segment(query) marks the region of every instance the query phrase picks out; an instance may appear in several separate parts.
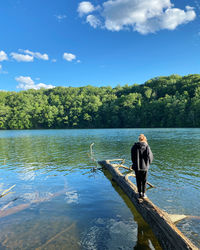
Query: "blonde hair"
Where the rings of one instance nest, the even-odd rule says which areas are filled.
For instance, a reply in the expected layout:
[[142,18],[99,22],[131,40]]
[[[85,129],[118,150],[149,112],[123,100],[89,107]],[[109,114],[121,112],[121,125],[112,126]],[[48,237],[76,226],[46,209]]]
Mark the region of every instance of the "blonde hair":
[[140,134],[138,139],[139,139],[140,142],[146,142],[147,144],[147,138],[143,135],[145,134]]

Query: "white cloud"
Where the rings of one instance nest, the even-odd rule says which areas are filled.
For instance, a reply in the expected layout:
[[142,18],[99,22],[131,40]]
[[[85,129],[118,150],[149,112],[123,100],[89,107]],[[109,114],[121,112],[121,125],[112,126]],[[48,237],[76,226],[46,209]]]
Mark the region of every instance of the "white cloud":
[[63,56],[64,59],[68,61],[72,61],[76,59],[76,55],[69,53],[64,53]]
[[50,60],[54,63],[58,60],[55,59]]
[[18,76],[20,77],[16,77],[15,79],[19,84],[18,83],[17,88],[25,90],[32,89],[39,90],[37,89],[43,88],[48,89],[56,87],[52,85],[47,85],[43,83],[35,84],[35,82],[30,78],[32,77],[26,76]]
[[0,72],[2,69],[2,65],[0,65]]
[[49,58],[47,54],[42,54],[38,52],[33,52],[29,50],[25,50],[19,49],[19,52],[21,53],[17,53],[13,52],[10,54],[12,58],[19,62],[33,62],[35,58],[43,60],[49,60]]
[[35,89],[38,89],[43,88],[48,89],[55,88],[55,86],[51,85],[47,85],[43,83],[40,83],[35,85]]
[[3,51],[0,51],[0,61],[3,61],[8,60],[7,54]]
[[35,57],[28,55],[21,54],[13,52],[10,54],[12,58],[19,62],[23,61],[24,62],[31,62],[35,59],[33,58]]
[[[100,10],[94,15],[88,15],[86,20],[91,26],[95,28],[98,26],[105,28],[112,31],[118,31],[123,30],[129,28],[142,34],[153,33],[160,30],[165,29],[172,30],[176,29],[179,25],[187,23],[195,19],[196,15],[194,8],[186,5],[185,11],[174,7],[170,0],[109,0],[102,3],[102,8],[98,8],[92,5],[93,9],[92,7],[87,13],[87,8],[83,9],[79,13],[83,15],[91,12],[95,10]],[[86,3],[88,7],[90,2],[83,2],[79,4],[79,8],[82,3]]]
[[85,14],[91,13],[92,12],[96,9],[95,8],[89,1],[84,1],[80,3],[78,7],[78,11],[80,15],[81,16]]
[[26,54],[30,55],[35,58],[45,60],[49,60],[49,58],[47,54],[45,53],[46,54],[42,54],[38,52],[33,52],[29,50],[20,50],[20,51],[25,53]]
[[65,15],[59,14],[61,15],[55,15],[55,17],[56,17],[58,21],[60,21],[68,17]]
[[86,19],[86,23],[87,22],[94,28],[96,28],[101,25],[101,23],[99,19],[93,15],[88,15]]
[[185,23],[186,23],[193,20],[195,17],[196,16],[195,13],[192,8],[190,8],[186,7],[186,12],[182,10],[175,8],[167,9],[164,14],[161,20],[161,27],[164,28],[168,29],[173,30],[179,25]]

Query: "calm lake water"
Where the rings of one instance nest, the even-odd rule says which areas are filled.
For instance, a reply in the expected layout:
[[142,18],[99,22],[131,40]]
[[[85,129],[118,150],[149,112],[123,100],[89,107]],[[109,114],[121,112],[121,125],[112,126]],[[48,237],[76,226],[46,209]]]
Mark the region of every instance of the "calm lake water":
[[94,170],[97,166],[88,156],[90,144],[94,143],[93,149],[95,160],[119,158],[127,159],[125,165],[130,166],[130,148],[140,133],[145,133],[155,157],[149,172],[149,181],[157,187],[147,191],[148,197],[158,206],[169,213],[190,215],[194,216],[183,220],[177,224],[178,228],[195,244],[200,248],[200,129],[95,129],[93,130],[40,130],[18,131],[0,131],[0,192],[15,185],[6,196],[0,198],[0,249],[101,249],[160,249],[159,245],[151,230],[134,208],[127,197],[117,185],[111,181],[108,173],[101,170]]

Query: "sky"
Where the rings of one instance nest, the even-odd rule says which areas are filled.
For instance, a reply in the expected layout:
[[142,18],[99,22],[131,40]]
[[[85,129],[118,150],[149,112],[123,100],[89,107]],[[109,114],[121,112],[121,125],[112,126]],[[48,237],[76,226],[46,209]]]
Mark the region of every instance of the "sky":
[[53,88],[58,86],[69,87],[77,87],[90,85],[99,87],[104,86],[131,85],[136,83],[141,84],[150,79],[159,76],[167,76],[173,74],[186,75],[200,73],[200,0],[93,0],[89,1],[67,0],[1,0],[0,6],[0,90],[7,91],[18,91],[30,89]]

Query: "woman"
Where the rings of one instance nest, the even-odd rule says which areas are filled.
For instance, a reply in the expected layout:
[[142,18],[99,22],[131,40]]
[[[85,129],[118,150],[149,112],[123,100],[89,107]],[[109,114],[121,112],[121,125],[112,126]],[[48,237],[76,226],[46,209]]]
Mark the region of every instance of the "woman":
[[147,175],[149,167],[153,160],[153,155],[151,150],[147,142],[147,138],[143,135],[145,134],[140,134],[139,138],[139,142],[136,143],[132,146],[131,151],[131,158],[133,163],[132,168],[134,170],[135,170],[137,186],[138,191],[139,195],[139,198],[147,198],[146,194],[145,193],[146,191]]

